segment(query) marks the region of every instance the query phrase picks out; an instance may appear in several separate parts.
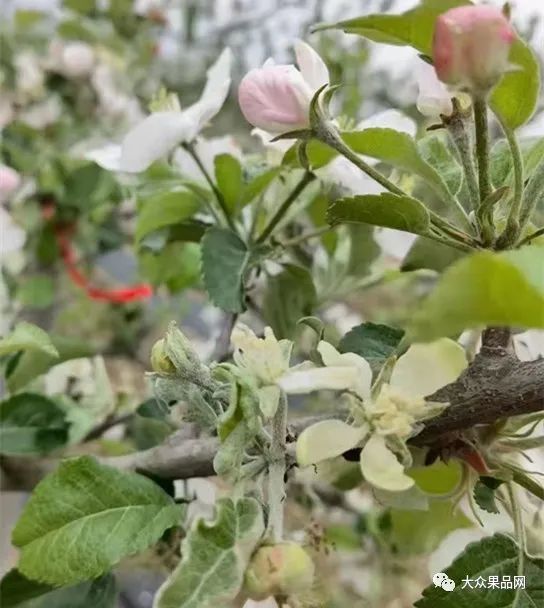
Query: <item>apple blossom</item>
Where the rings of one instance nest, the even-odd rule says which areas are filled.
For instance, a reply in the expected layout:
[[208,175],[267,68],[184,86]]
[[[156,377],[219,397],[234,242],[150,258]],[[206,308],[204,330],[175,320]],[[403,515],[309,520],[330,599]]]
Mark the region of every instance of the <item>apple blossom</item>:
[[86,157],[108,170],[135,173],[143,172],[154,162],[167,154],[178,145],[184,142],[192,142],[201,130],[220,110],[228,94],[231,81],[230,73],[232,58],[232,52],[227,47],[207,72],[207,80],[200,99],[184,110],[170,110],[154,112],[130,130],[119,145],[109,144],[99,149],[88,152]]
[[91,46],[85,43],[79,41],[66,44],[62,52],[62,62],[61,67],[64,74],[69,77],[76,78],[84,77],[89,75],[93,68],[95,60],[94,52]]
[[[297,461],[302,467],[338,456],[351,449],[362,446],[360,462],[362,472],[366,480],[378,489],[396,492],[407,490],[415,483],[404,472],[404,465],[397,460],[396,452],[416,430],[419,422],[435,415],[444,408],[444,404],[430,404],[424,399],[443,386],[454,381],[467,366],[466,356],[461,346],[449,339],[441,339],[429,344],[418,344],[411,346],[405,354],[399,358],[392,370],[389,384],[383,383],[371,397],[371,370],[367,360],[354,353],[340,353],[325,341],[317,347],[326,366],[309,370],[293,370],[288,384],[306,387],[306,392],[323,388],[338,389],[341,382],[346,380],[345,372],[340,364],[351,365],[352,377],[350,383],[346,383],[343,390],[349,391],[353,406],[354,425],[337,420],[322,421],[304,430],[297,440]],[[280,385],[286,384],[282,378]]]
[[241,81],[238,94],[241,111],[249,123],[269,133],[278,134],[309,127],[309,111],[311,100],[319,88],[329,82],[329,75],[327,67],[319,55],[308,44],[298,40],[295,45],[295,52],[298,68],[293,65],[278,65],[269,59],[262,67],[251,70]]
[[481,5],[479,6],[461,6],[445,12],[437,18],[433,43],[433,56],[436,73],[441,81],[451,85],[476,92],[486,91],[495,85],[509,67],[508,59],[511,47],[516,37],[514,30],[507,18],[499,8]]

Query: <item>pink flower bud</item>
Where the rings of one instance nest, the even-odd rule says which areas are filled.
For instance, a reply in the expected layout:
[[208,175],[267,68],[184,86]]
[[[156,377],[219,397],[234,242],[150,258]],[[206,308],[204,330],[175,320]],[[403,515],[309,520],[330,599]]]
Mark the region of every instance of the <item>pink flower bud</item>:
[[309,107],[313,96],[320,87],[328,82],[328,72],[324,63],[317,53],[307,44],[299,41],[295,47],[299,69],[292,65],[277,65],[267,61],[262,68],[253,69],[243,78],[239,88],[239,103],[243,114],[249,123],[269,133],[279,134],[294,130],[307,128],[309,124]]
[[510,48],[516,37],[514,30],[505,16],[497,7],[483,6],[464,6],[452,9],[439,16],[436,22],[433,45],[433,56],[436,71],[439,79],[448,84],[474,91],[487,91],[495,85],[508,68],[508,60]]

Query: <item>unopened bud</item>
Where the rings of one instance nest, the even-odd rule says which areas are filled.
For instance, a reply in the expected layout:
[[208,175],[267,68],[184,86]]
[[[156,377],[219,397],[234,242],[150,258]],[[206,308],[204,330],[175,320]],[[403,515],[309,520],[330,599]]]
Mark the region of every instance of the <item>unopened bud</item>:
[[252,559],[246,572],[245,581],[245,590],[251,599],[260,600],[276,595],[288,596],[306,592],[313,584],[315,568],[312,560],[306,551],[299,545],[293,542],[285,542],[274,545],[264,546],[258,549]]
[[514,30],[506,17],[500,9],[489,6],[464,6],[452,9],[439,16],[436,22],[433,44],[433,59],[438,78],[445,83],[477,93],[487,92],[496,85],[509,66],[508,60],[511,47],[516,37]]
[[163,374],[171,374],[175,373],[176,369],[170,358],[166,355],[165,348],[165,339],[160,339],[152,347],[150,360],[153,371]]

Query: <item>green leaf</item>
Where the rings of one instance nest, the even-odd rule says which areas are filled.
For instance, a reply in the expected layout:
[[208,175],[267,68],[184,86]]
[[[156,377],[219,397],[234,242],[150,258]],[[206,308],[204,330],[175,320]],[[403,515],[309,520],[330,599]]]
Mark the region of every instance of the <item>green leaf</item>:
[[[512,583],[518,574],[518,549],[513,540],[502,534],[495,535],[470,544],[445,572],[456,584],[454,591],[446,592],[442,588],[431,585],[424,590],[423,597],[415,603],[415,608],[514,608],[516,591],[512,589],[492,589],[484,587],[476,588],[473,582],[480,577],[487,583],[489,576],[497,576],[500,583],[503,577],[509,576]],[[525,588],[520,591],[518,608],[535,608],[542,605],[544,594],[542,583],[544,575],[544,564],[542,560],[526,559],[523,575],[525,576]],[[463,585],[462,581],[468,578],[472,581],[472,588]]]
[[172,242],[167,244],[159,253],[154,253],[148,250],[140,250],[138,259],[141,276],[155,286],[166,285],[172,293],[178,292],[199,282],[200,274],[200,268],[201,250],[199,245],[195,243]]
[[342,29],[345,33],[356,34],[377,42],[400,46],[411,46],[423,53],[430,56],[432,52],[432,40],[436,18],[442,13],[452,8],[472,3],[466,0],[423,0],[418,6],[402,14],[395,15],[373,14],[318,27],[321,29]]
[[428,134],[417,142],[418,149],[421,157],[441,175],[448,188],[454,196],[458,193],[463,183],[463,171],[449,147],[447,134],[440,132],[433,132]]
[[63,3],[64,8],[68,9],[81,14],[89,14],[95,12],[97,8],[96,4],[96,0],[64,0]]
[[95,163],[90,163],[81,166],[69,173],[65,181],[65,199],[68,205],[87,211],[93,207],[107,200],[116,188],[116,184],[111,174],[103,169]]
[[49,306],[53,303],[55,296],[55,287],[52,279],[45,275],[33,275],[25,278],[18,287],[16,297],[23,305],[30,308],[39,309],[45,308]]
[[0,600],[3,608],[116,608],[116,588],[115,579],[111,573],[94,580],[85,582],[72,586],[56,589],[29,579],[16,570],[12,570],[0,581]]
[[214,158],[215,175],[217,186],[223,196],[228,209],[232,214],[236,211],[241,195],[243,187],[243,175],[242,168],[238,159],[228,154],[220,154]]
[[232,231],[216,227],[212,227],[207,231],[202,240],[202,269],[203,281],[210,297],[214,304],[226,311],[239,313],[245,311],[244,290],[244,281],[250,258],[250,253],[245,243]]
[[20,351],[36,351],[41,352],[52,357],[58,358],[59,354],[51,339],[47,333],[37,326],[21,320],[10,334],[0,340],[0,356],[14,353]]
[[392,228],[421,235],[428,234],[430,226],[430,215],[425,206],[419,201],[407,196],[400,196],[389,193],[384,193],[377,195],[360,195],[335,201],[329,208],[327,217],[330,224],[335,225],[341,223],[362,223]]
[[135,233],[135,239],[137,242],[150,233],[159,229],[172,225],[177,224],[189,218],[199,209],[200,205],[197,199],[193,193],[185,189],[165,192],[151,197],[144,201],[139,211]]
[[317,296],[311,273],[307,269],[288,263],[279,274],[270,278],[267,285],[263,311],[265,319],[269,323],[278,339],[286,338],[293,335],[298,321],[301,317],[310,316],[313,312],[317,302]]
[[356,353],[368,361],[374,370],[379,369],[388,358],[393,355],[404,335],[404,331],[400,329],[380,324],[376,324],[368,322],[352,328],[341,340],[339,344],[339,351],[343,353],[350,352]]
[[[500,139],[493,147],[491,151],[490,166],[491,179],[494,187],[499,188],[506,185],[513,187],[514,183],[514,178],[513,165],[510,147],[506,140]],[[523,159],[525,180],[529,180],[541,165],[544,158],[544,138],[539,138],[535,139],[531,139],[519,141]]]
[[400,269],[407,272],[422,269],[429,269],[440,273],[455,262],[466,255],[459,250],[427,238],[423,237],[418,237],[414,242],[403,261]]
[[503,123],[512,130],[517,129],[528,121],[534,113],[540,95],[540,69],[538,61],[534,53],[519,37],[512,47],[509,59],[516,69],[506,74],[492,93],[490,104],[494,112],[499,115]]
[[85,357],[95,354],[88,344],[76,339],[53,335],[50,338],[58,355],[53,355],[48,352],[36,350],[29,350],[24,352],[17,361],[15,367],[7,374],[7,384],[10,391],[15,392],[23,388],[31,381],[40,375],[46,372],[55,365],[71,359]]
[[255,198],[264,192],[277,175],[280,173],[281,167],[273,167],[251,178],[244,186],[241,195],[241,205],[244,206],[250,202]]
[[474,488],[474,498],[479,507],[485,511],[496,514],[500,512],[495,500],[495,490],[504,482],[502,480],[491,477],[482,476],[476,484]]
[[473,523],[460,511],[453,512],[454,507],[450,502],[434,500],[429,502],[429,511],[400,510],[394,509],[391,512],[392,527],[391,532],[391,541],[398,552],[404,555],[427,554],[435,550],[443,539],[451,532],[457,529],[472,527]]
[[68,424],[65,417],[65,412],[52,401],[41,395],[29,393],[22,393],[0,403],[0,453],[7,454],[44,454],[65,445],[68,439]]
[[530,328],[544,328],[544,248],[534,245],[517,250],[498,253],[484,252],[465,257],[446,270],[433,291],[422,303],[412,320],[407,333],[411,340],[428,341],[444,336],[456,335],[466,329],[482,326],[516,326]]
[[25,507],[12,535],[13,544],[20,548],[19,570],[27,577],[56,586],[68,585],[101,576],[122,558],[144,550],[159,539],[165,530],[179,524],[182,516],[182,509],[152,481],[135,473],[128,473],[100,464],[91,457],[84,456],[62,462],[57,470],[39,483]]
[[53,590],[50,586],[25,578],[17,569],[12,569],[4,575],[0,582],[0,605],[4,608],[16,608],[22,606],[34,598],[44,595]]
[[176,569],[159,590],[154,604],[155,608],[208,608],[225,606],[236,597],[242,585],[244,573],[251,555],[264,531],[264,523],[261,509],[257,501],[251,498],[243,498],[236,501],[227,498],[218,501],[216,519],[212,521],[197,520],[182,544],[182,559]]

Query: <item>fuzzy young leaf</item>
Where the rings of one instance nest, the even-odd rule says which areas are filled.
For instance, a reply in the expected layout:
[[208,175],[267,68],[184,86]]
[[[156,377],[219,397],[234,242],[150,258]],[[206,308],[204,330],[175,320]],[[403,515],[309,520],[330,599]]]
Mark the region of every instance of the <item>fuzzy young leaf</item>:
[[356,353],[368,361],[374,370],[379,369],[383,364],[395,351],[404,335],[403,330],[385,325],[368,322],[354,327],[342,338],[339,344],[339,351],[343,353],[350,352]]
[[430,226],[430,216],[425,206],[419,201],[407,196],[400,196],[388,193],[377,195],[360,195],[335,201],[328,210],[328,221],[333,225],[341,223],[362,223],[386,227],[422,235],[427,234]]
[[544,267],[542,263],[544,248],[534,245],[517,250],[499,253],[483,252],[468,256],[451,266],[444,274],[432,293],[422,304],[413,318],[408,331],[411,340],[429,341],[439,337],[455,335],[467,329],[479,326],[517,326],[531,328],[544,328]]
[[10,334],[0,340],[0,356],[14,353],[20,351],[38,351],[54,358],[58,358],[59,354],[53,343],[47,333],[37,326],[21,320]]
[[216,184],[224,199],[228,209],[231,213],[235,212],[241,196],[243,187],[243,175],[242,168],[238,159],[228,154],[219,154],[214,160]]
[[68,424],[64,411],[48,398],[37,394],[23,393],[14,396],[0,404],[0,454],[45,454],[66,444],[68,437]]
[[432,584],[423,591],[423,598],[414,603],[416,608],[468,608],[472,607],[483,608],[514,608],[516,593],[520,594],[519,608],[528,608],[540,606],[544,600],[544,590],[542,584],[544,573],[544,564],[542,560],[526,559],[523,575],[525,576],[525,589],[520,590],[508,589],[489,589],[485,587],[465,586],[461,584],[465,578],[474,581],[481,577],[487,582],[489,575],[498,576],[499,580],[508,575],[512,583],[518,575],[518,549],[513,540],[501,533],[469,545],[445,572],[456,584],[456,589],[448,592]]
[[100,464],[90,457],[85,456],[62,462],[57,470],[39,483],[25,507],[13,532],[12,541],[21,551],[18,569],[27,577],[53,585],[68,585],[100,576],[123,557],[142,551],[159,539],[165,530],[180,523],[183,510],[151,480],[134,473],[125,473]]
[[448,146],[448,139],[445,133],[437,132],[428,134],[417,142],[417,146],[422,158],[440,174],[452,194],[455,195],[459,192],[463,183],[463,170]]
[[229,499],[223,499],[218,502],[216,519],[212,521],[197,520],[182,545],[182,559],[176,569],[158,591],[153,608],[218,608],[224,606],[235,598],[240,590],[249,559],[264,531],[263,515],[259,503],[251,498],[243,498],[236,501]]
[[116,588],[115,579],[111,574],[107,574],[97,579],[58,589],[26,578],[18,570],[11,570],[4,577],[0,583],[0,600],[3,608],[116,608]]
[[250,258],[250,253],[245,244],[233,231],[214,227],[208,230],[202,240],[202,270],[204,284],[209,295],[214,304],[226,311],[239,313],[245,311],[244,292],[244,280]]

